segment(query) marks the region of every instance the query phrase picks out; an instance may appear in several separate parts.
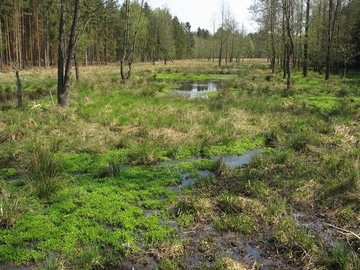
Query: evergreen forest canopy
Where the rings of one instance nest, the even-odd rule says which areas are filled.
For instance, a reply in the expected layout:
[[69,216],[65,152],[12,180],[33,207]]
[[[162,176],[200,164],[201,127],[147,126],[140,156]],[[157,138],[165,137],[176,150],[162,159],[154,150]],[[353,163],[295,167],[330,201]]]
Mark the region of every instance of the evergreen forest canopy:
[[[115,0],[2,0],[0,7],[0,70],[14,65],[21,68],[36,66],[41,67],[56,66],[59,60],[59,33],[63,24],[64,36],[61,42],[69,42],[75,16],[74,7],[79,6],[78,23],[74,33],[74,54],[72,58],[86,65],[105,64],[123,59],[127,63],[143,61],[166,61],[178,59],[211,59],[220,65],[246,58],[269,58],[272,69],[276,65],[303,68],[305,73],[308,68],[314,68],[321,72],[322,68],[329,72],[338,72],[352,66],[360,64],[359,54],[360,48],[360,0],[254,0],[250,9],[259,27],[257,33],[247,33],[246,29],[240,25],[226,2],[220,3],[217,15],[209,19],[213,26],[211,30],[201,29],[193,30],[189,22],[182,21],[166,7],[153,9],[144,1],[124,1],[120,3]],[[64,45],[62,53],[69,54],[68,47]],[[61,24],[61,14],[65,15]]]

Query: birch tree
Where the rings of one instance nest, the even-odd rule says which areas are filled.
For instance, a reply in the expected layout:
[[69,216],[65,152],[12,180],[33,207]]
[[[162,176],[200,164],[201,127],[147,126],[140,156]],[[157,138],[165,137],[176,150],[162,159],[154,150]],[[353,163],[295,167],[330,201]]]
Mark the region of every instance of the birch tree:
[[[143,8],[144,4],[144,0],[142,0],[138,17],[134,19],[135,23],[135,27],[132,32],[130,25],[132,21],[131,14],[131,7],[130,0],[125,0],[124,4],[125,14],[125,27],[123,35],[123,40],[120,63],[120,73],[123,84],[130,78],[132,69],[133,59],[138,34],[141,24]],[[127,72],[125,69],[127,65]]]

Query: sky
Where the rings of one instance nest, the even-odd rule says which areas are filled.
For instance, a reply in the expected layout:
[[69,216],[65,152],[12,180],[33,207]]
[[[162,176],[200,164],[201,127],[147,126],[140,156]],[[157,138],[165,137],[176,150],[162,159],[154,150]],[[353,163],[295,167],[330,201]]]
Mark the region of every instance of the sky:
[[[214,18],[214,13],[218,19],[221,5],[221,0],[146,0],[152,9],[158,8],[168,7],[173,17],[177,16],[180,22],[190,22],[192,31],[196,31],[198,27],[205,29],[207,29],[212,33],[212,18]],[[224,0],[224,3],[229,4],[231,12],[234,14],[237,21],[241,26],[243,23],[248,32],[256,32],[256,24],[251,21],[251,15],[248,9],[254,0]]]

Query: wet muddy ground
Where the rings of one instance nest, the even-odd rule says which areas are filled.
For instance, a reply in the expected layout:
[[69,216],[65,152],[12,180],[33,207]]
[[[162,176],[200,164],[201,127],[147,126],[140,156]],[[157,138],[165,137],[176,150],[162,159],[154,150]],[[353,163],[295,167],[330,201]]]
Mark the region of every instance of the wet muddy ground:
[[[228,269],[252,269],[275,270],[288,269],[292,270],[305,268],[301,258],[304,254],[293,254],[301,260],[289,260],[285,255],[286,250],[274,242],[271,236],[271,227],[264,224],[256,224],[256,232],[251,234],[243,234],[238,232],[226,231],[220,231],[215,229],[213,223],[208,220],[197,220],[191,228],[181,229],[176,220],[169,220],[168,223],[173,227],[177,229],[177,235],[184,247],[180,255],[177,256],[178,264],[178,269],[218,269],[215,264],[215,261],[225,256],[235,262],[237,266]],[[335,236],[336,231],[327,225],[324,218],[316,216],[315,213],[305,213],[294,210],[292,216],[295,220],[297,224],[314,237],[318,238],[326,245],[332,246],[336,243]],[[134,257],[123,261],[119,267],[113,269],[156,269],[161,261],[160,250],[144,250]],[[247,152],[241,156],[216,157],[214,160],[221,160],[228,168],[233,169],[249,163],[253,157],[260,153],[260,148]],[[168,187],[179,193],[183,187],[195,186],[197,178],[192,178],[189,173],[182,173],[182,183],[180,186]],[[212,172],[198,170],[198,177],[216,177]],[[144,215],[156,215],[157,211],[152,210],[150,211],[144,211]],[[174,165],[173,161],[158,164],[159,166]]]
[[[303,261],[299,260],[290,260],[284,255],[286,252],[283,247],[277,245],[273,240],[271,236],[271,227],[265,224],[255,224],[256,228],[255,233],[245,234],[239,232],[215,230],[212,219],[199,219],[193,222],[192,227],[181,228],[175,218],[174,219],[162,221],[162,226],[166,223],[177,230],[176,234],[178,239],[181,244],[181,249],[174,251],[174,255],[171,259],[176,260],[178,269],[217,269],[216,262],[222,257],[230,258],[238,266],[228,269],[261,269],[265,270],[298,269],[304,269]],[[325,218],[318,216],[314,213],[306,213],[294,210],[292,216],[297,224],[315,238],[321,239],[322,243],[327,246],[333,246],[337,243],[336,238],[336,230],[327,224]],[[126,270],[155,269],[157,270],[163,258],[162,254],[169,251],[162,250],[162,247],[152,249],[148,249],[139,242],[140,252],[130,258],[123,260],[121,264],[117,266],[107,267],[105,265],[103,269],[122,269]],[[246,152],[243,156],[236,156],[214,157],[213,160],[221,160],[228,168],[233,169],[249,163],[255,155],[259,155],[261,148]],[[216,175],[212,172],[202,170],[198,170],[197,177],[193,177],[187,172],[181,174],[181,185],[168,187],[181,196],[181,189],[195,186],[198,178],[208,177],[216,179]],[[0,269],[9,270],[29,270],[38,269],[34,266],[26,266],[0,265]],[[160,210],[144,210],[143,215],[145,216],[158,215]],[[178,161],[169,161],[156,164],[159,166],[170,166],[178,164]],[[104,228],[111,230],[115,229],[104,223]],[[293,254],[299,258],[303,256],[302,254]],[[200,158],[193,158],[188,161],[195,161]],[[215,215],[221,215],[220,211]]]
[[[296,263],[289,261],[284,255],[283,247],[277,246],[270,237],[270,228],[264,225],[260,226],[260,230],[254,234],[249,235],[245,235],[241,233],[228,231],[226,232],[220,232],[214,229],[212,223],[196,223],[193,228],[183,230],[179,229],[176,221],[171,221],[171,225],[178,228],[178,239],[184,243],[184,249],[180,258],[179,269],[217,269],[214,265],[215,260],[223,256],[230,258],[240,266],[230,269],[239,269],[288,270],[304,269],[303,262],[300,260]],[[328,227],[322,218],[310,217],[303,213],[296,213],[296,218],[300,225],[308,230],[315,237],[320,237],[325,244],[332,245],[336,243],[334,235],[336,231]],[[161,261],[158,251],[152,250],[144,250],[134,257],[123,261],[116,269],[132,270],[135,269],[156,269]]]
[[[185,230],[178,230],[178,236],[184,243],[184,248],[183,253],[180,257],[179,269],[216,269],[214,264],[215,260],[223,256],[230,258],[235,262],[239,262],[240,267],[235,269],[261,269],[265,270],[298,269],[303,269],[301,262],[297,265],[293,263],[289,263],[267,235],[266,230],[253,235],[244,235],[240,233],[216,231],[211,224],[202,224],[198,223],[194,228]],[[136,269],[157,269],[161,259],[156,251],[144,251],[132,258],[125,260],[122,263],[117,269],[131,270]]]

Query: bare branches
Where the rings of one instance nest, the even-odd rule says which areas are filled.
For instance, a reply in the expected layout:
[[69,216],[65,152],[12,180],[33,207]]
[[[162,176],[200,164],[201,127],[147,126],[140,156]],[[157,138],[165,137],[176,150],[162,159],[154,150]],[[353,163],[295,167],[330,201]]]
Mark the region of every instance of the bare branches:
[[350,235],[358,239],[359,240],[360,240],[360,236],[357,234],[349,230],[342,228],[336,226],[328,223],[324,223],[324,225],[325,225],[332,228],[336,229],[339,233],[347,235]]

